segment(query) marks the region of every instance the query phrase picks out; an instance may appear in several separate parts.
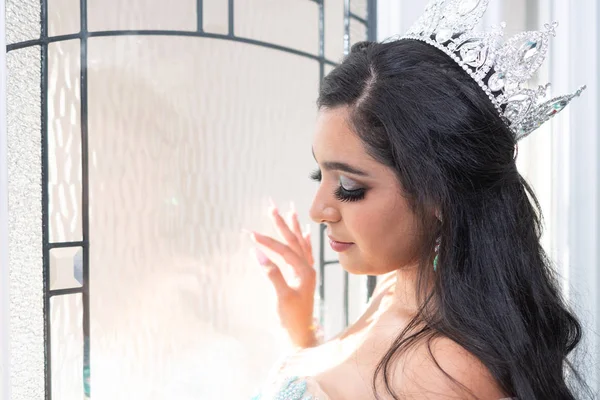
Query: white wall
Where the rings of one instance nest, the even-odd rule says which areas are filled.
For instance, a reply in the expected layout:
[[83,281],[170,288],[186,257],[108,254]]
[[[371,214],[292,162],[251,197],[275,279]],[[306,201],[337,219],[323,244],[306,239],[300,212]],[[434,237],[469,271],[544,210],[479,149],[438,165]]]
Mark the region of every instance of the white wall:
[[[9,369],[10,363],[9,350],[9,295],[8,291],[9,287],[8,279],[9,275],[8,266],[8,188],[7,161],[6,110],[6,63],[5,52],[1,50],[0,55],[0,174],[0,399],[8,399],[10,394],[9,377]],[[0,50],[6,47],[5,29],[5,3],[0,0]]]

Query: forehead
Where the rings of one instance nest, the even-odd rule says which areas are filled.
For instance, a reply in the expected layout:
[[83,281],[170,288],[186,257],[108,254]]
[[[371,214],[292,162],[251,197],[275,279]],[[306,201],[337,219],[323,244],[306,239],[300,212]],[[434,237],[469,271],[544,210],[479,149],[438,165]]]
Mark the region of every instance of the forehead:
[[350,127],[348,109],[345,107],[329,110],[321,110],[318,114],[313,141],[313,150],[318,160],[346,159],[361,160],[366,161],[370,159],[365,150],[362,142]]

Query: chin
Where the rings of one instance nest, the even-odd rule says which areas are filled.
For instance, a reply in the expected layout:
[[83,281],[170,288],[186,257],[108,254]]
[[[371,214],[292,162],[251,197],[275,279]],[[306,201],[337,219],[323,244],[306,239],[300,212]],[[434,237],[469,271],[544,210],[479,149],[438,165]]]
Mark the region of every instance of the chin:
[[[384,265],[382,269],[381,263],[368,262],[354,254],[344,253],[339,253],[339,263],[344,271],[356,275],[364,275],[379,276],[386,275],[392,272],[397,271],[398,267],[391,265]],[[374,263],[380,267],[378,268],[374,267]]]
[[347,272],[354,275],[374,275],[374,274],[368,271],[363,270],[358,268],[349,268],[347,267],[343,264],[341,264],[342,268],[343,269]]

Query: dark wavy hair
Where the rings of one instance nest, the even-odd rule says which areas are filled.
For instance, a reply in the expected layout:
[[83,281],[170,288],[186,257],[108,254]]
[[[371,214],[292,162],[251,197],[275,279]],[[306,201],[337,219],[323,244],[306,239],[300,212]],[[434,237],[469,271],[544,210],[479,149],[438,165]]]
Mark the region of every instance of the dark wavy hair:
[[[426,340],[429,347],[433,338],[443,336],[455,341],[478,358],[486,366],[505,392],[522,400],[574,399],[589,389],[568,356],[581,340],[582,327],[561,296],[557,275],[540,243],[542,220],[540,206],[531,188],[517,170],[514,157],[516,138],[500,117],[489,99],[469,75],[444,53],[427,44],[412,40],[397,40],[383,43],[363,42],[355,44],[339,66],[324,78],[317,103],[320,110],[348,107],[351,126],[372,157],[395,171],[406,196],[421,225],[423,236],[417,285],[420,308],[413,320],[399,335],[375,371],[372,386],[377,398],[376,378],[382,374],[387,394],[399,399],[390,385],[390,364],[400,353],[421,340]],[[441,237],[437,273],[432,268],[432,251],[437,237]],[[442,222],[434,216],[433,209],[441,211]],[[427,289],[424,283],[432,280],[434,289]],[[443,371],[454,383],[461,384]]]

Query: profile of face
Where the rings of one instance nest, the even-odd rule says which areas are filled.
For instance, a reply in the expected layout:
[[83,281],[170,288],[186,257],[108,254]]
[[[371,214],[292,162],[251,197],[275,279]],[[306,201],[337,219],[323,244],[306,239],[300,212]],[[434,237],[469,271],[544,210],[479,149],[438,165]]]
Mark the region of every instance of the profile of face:
[[332,110],[323,109],[319,112],[313,143],[313,153],[319,167],[312,177],[321,182],[310,209],[310,216],[315,222],[327,224],[327,232],[332,248],[339,252],[340,263],[344,269],[353,274],[381,275],[402,268],[416,266],[418,262],[419,235],[417,219],[403,193],[401,185],[394,171],[389,167],[382,164],[369,155],[363,143],[350,127],[347,107],[340,107]]

